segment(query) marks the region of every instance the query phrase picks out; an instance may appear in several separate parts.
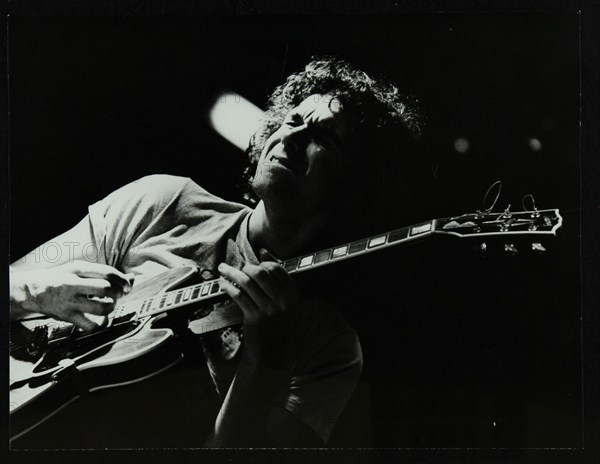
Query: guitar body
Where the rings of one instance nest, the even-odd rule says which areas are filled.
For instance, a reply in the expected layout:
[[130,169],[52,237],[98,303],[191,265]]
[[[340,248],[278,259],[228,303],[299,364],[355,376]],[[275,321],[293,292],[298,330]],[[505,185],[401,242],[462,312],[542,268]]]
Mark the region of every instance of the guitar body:
[[[91,334],[84,334],[74,330],[71,324],[49,318],[15,322],[11,328],[10,383],[9,395],[11,440],[22,435],[80,396],[105,388],[124,385],[143,380],[164,371],[181,360],[182,351],[174,331],[160,326],[162,315],[139,318],[133,313],[113,320],[111,326]],[[135,287],[130,294],[119,300],[119,304],[134,301],[166,292],[189,279],[197,271],[192,267],[180,267],[156,276]],[[35,349],[48,338],[48,333],[68,334],[62,338],[58,337],[42,349]]]

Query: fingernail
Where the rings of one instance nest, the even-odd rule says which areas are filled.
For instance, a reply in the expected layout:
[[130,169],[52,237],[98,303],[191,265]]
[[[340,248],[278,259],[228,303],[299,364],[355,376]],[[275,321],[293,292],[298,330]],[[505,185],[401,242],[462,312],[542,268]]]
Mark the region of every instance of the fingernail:
[[225,263],[220,263],[218,266],[218,270],[221,271],[225,268]]

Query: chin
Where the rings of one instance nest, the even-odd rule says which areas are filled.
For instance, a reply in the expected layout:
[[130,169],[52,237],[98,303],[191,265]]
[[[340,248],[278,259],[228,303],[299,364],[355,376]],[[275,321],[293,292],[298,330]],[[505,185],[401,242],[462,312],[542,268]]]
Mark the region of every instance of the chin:
[[281,176],[272,176],[268,174],[255,179],[252,183],[252,188],[255,194],[263,201],[267,204],[272,206],[279,205],[291,208],[296,208],[299,206],[298,201],[298,193],[294,184],[285,179],[282,179]]
[[252,190],[263,200],[265,195],[270,195],[275,194],[288,196],[293,195],[298,189],[297,180],[294,175],[290,172],[279,168],[271,169],[270,166],[263,166],[262,169],[257,170],[252,183]]

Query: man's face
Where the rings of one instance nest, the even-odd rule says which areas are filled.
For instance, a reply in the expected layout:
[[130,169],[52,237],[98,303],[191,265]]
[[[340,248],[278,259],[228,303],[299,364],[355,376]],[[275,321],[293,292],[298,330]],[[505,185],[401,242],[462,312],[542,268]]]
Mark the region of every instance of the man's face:
[[292,207],[299,213],[308,213],[325,210],[334,203],[336,180],[345,174],[351,148],[352,133],[355,128],[354,120],[349,113],[344,110],[340,101],[334,97],[316,94],[310,96],[287,114],[282,125],[267,140],[260,156],[252,185],[255,192],[267,204]]

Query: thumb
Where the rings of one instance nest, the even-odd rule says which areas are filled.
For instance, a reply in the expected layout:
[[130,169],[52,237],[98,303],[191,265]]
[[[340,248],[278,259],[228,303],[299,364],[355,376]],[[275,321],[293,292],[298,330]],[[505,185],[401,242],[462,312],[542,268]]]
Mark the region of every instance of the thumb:
[[86,317],[79,311],[75,311],[66,319],[71,323],[87,332],[92,332],[98,329],[100,326]]

